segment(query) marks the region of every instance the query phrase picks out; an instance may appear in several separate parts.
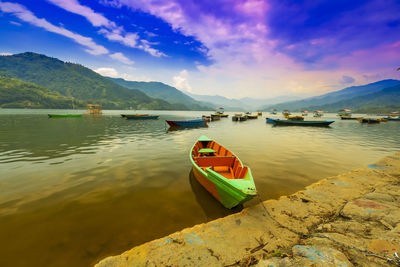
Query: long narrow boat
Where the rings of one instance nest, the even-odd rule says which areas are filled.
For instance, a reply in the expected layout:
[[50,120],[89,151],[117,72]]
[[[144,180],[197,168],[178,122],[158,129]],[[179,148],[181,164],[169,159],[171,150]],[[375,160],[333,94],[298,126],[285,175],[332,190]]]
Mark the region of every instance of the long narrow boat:
[[364,123],[373,124],[380,123],[381,121],[380,119],[374,118],[359,118],[359,120],[358,118],[359,122]]
[[121,117],[131,120],[137,120],[154,119],[158,119],[159,115],[140,114],[121,114]]
[[210,122],[211,120],[211,116],[203,115],[202,114],[202,119],[207,120],[205,121]]
[[267,123],[270,123],[275,125],[294,126],[328,126],[332,123],[335,121],[301,121],[295,120],[297,121],[288,120],[284,120],[269,118],[265,118],[267,119]]
[[201,136],[192,147],[190,154],[190,159],[193,166],[193,172],[195,177],[204,188],[225,207],[230,209],[253,198],[257,193],[250,168],[244,165],[238,157],[224,147],[213,140],[205,136]]
[[218,114],[213,114],[209,115],[211,116],[211,121],[214,121],[222,119],[220,118],[222,117]]
[[166,120],[167,123],[172,127],[198,127],[207,126],[207,123],[205,119],[195,119],[193,120],[179,120],[181,121],[173,120],[175,121],[170,120]]
[[386,119],[390,121],[400,121],[400,117],[395,118],[391,117],[386,117],[383,119]]
[[341,120],[358,120],[359,118],[360,117],[356,117],[346,116],[342,115],[341,117],[340,115]]
[[84,115],[80,114],[48,114],[48,117],[51,118],[76,118],[81,117]]
[[258,119],[258,115],[253,115],[249,112],[247,112],[246,115],[248,119]]

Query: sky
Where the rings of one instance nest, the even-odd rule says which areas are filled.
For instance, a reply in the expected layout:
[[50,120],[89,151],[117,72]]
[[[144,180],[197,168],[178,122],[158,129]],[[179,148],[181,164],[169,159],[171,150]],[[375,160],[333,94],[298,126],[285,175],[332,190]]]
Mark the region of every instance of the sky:
[[355,85],[359,85],[390,78],[400,79],[400,72],[395,72],[400,65],[400,0],[299,0],[295,1],[281,0],[57,0],[22,0],[10,1],[0,0],[0,56],[30,51],[43,54],[66,61],[81,64],[105,76],[121,77],[127,80],[164,82],[186,92],[197,94],[220,95],[231,98],[251,97],[270,98],[285,95],[317,95]]

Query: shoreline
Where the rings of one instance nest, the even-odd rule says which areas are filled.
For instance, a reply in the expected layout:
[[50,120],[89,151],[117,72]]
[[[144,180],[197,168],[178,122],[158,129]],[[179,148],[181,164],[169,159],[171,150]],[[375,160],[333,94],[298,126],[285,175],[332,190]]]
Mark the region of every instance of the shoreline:
[[135,247],[119,255],[108,257],[97,263],[96,267],[124,266],[194,266],[248,266],[252,265],[267,266],[303,266],[315,265],[350,266],[354,265],[369,266],[389,265],[388,258],[395,261],[394,252],[400,253],[400,152],[382,159],[374,164],[336,176],[320,180],[289,196],[283,196],[276,200],[267,200],[257,205],[245,209],[240,212],[206,223],[193,226]]

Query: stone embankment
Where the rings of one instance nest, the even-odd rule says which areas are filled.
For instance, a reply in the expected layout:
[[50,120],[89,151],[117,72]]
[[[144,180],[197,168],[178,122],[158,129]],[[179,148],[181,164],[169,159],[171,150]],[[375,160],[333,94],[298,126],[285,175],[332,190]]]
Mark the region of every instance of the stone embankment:
[[377,163],[351,172],[319,181],[292,195],[283,197],[278,200],[268,200],[258,205],[245,209],[239,213],[177,232],[163,238],[140,245],[120,255],[107,258],[98,263],[96,267],[127,266],[249,266],[253,265],[264,266],[400,266],[400,260],[395,253],[400,257],[400,153],[382,159]]

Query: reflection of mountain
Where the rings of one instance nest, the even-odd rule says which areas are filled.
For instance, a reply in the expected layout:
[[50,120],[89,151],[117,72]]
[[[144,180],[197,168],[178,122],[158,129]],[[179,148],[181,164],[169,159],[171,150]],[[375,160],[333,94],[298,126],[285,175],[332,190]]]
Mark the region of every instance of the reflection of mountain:
[[192,169],[189,175],[189,179],[192,190],[195,196],[196,200],[203,210],[205,214],[209,220],[213,220],[219,218],[235,213],[240,212],[243,208],[242,204],[230,210],[223,207],[221,203],[220,203],[200,184],[194,176]]
[[102,147],[112,145],[112,140],[128,137],[132,137],[132,133],[139,132],[144,138],[150,135],[156,135],[162,132],[162,122],[158,121],[150,122],[133,122],[114,117],[102,116],[98,117],[94,116],[85,116],[81,118],[70,118],[48,119],[46,114],[41,115],[24,115],[2,116],[0,122],[0,162],[27,161],[40,161],[41,159],[58,158],[64,157],[76,154],[87,154],[96,153],[101,144]]

